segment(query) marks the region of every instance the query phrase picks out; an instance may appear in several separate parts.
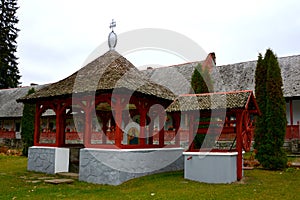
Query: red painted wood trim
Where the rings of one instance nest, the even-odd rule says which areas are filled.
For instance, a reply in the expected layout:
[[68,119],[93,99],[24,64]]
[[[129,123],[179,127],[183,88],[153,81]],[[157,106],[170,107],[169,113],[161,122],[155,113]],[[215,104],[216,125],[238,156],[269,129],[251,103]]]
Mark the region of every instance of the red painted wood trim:
[[146,118],[147,110],[143,109],[140,109],[140,129],[139,144],[143,146],[146,144],[145,130],[146,122]]
[[194,121],[195,119],[194,114],[191,113],[190,115],[189,128],[189,145],[191,146],[188,148],[192,150],[194,147],[193,148],[194,144],[193,146],[194,134]]
[[290,106],[289,105],[290,112],[290,125],[293,125],[293,100],[291,99],[289,100]]
[[175,145],[179,147],[180,145],[180,134],[179,129],[180,125],[181,117],[179,112],[175,112],[177,113],[173,113],[173,126],[175,129]]
[[165,116],[162,114],[160,114],[159,117],[159,145],[160,147],[164,147],[164,128]]
[[237,134],[236,144],[236,148],[238,153],[237,158],[237,180],[241,180],[242,178],[242,168],[243,164],[242,157],[242,124],[243,126],[242,118],[245,112],[245,111],[242,113],[238,113],[236,114],[237,124],[236,134]]
[[41,117],[40,109],[40,105],[38,104],[36,104],[35,122],[34,125],[34,144],[36,147],[39,143],[40,125],[40,115]]

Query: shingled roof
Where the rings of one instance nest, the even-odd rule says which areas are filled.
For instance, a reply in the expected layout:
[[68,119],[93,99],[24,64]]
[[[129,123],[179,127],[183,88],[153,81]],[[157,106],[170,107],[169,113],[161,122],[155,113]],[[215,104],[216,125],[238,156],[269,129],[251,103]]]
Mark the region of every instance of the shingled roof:
[[129,61],[114,50],[110,50],[82,68],[70,76],[58,82],[52,84],[42,89],[31,95],[19,99],[19,101],[35,101],[42,98],[50,98],[66,96],[70,96],[74,93],[83,93],[100,91],[110,91],[114,89],[126,89],[148,95],[153,95],[165,99],[173,100],[175,96],[170,90],[149,80],[149,78],[142,73]]
[[[227,91],[242,90],[255,90],[255,72],[257,61],[248,61],[250,62],[245,62],[221,66],[217,66],[213,69],[212,74],[213,79],[215,82],[215,91],[223,91],[223,92]],[[281,71],[283,82],[283,92],[285,97],[300,97],[300,55],[294,55],[296,56],[280,57],[278,59],[279,64]]]
[[44,85],[40,85],[38,86],[22,87],[18,88],[4,89],[0,90],[0,118],[18,117],[22,117],[23,111],[23,103],[17,103],[16,100],[17,99],[27,95],[29,89],[33,87],[34,88],[37,90],[38,89],[44,87]]
[[189,93],[191,86],[190,87],[191,77],[192,75],[196,66],[203,63],[203,61],[195,61],[197,62],[192,62],[164,67],[149,69],[141,71],[151,80],[170,89],[173,93],[177,95]]
[[253,98],[253,95],[252,91],[237,91],[235,92],[224,92],[216,93],[194,94],[189,94],[181,95],[175,99],[173,103],[166,109],[167,112],[188,111],[204,110],[227,109],[245,109],[252,95]]
[[[245,62],[218,66],[213,67],[211,73],[214,88],[212,89],[216,92],[238,91],[245,90],[255,90],[255,73],[256,65],[257,61],[249,61]],[[187,63],[166,67],[145,70],[144,73],[146,75],[150,78],[163,85],[171,86],[168,88],[175,88],[173,92],[177,95],[185,94],[189,93],[190,89],[190,84],[192,75],[195,68],[198,64],[203,62],[197,62]],[[277,58],[280,66],[283,82],[283,88],[284,96],[287,97],[300,96],[300,55],[294,55],[296,56],[281,57]]]

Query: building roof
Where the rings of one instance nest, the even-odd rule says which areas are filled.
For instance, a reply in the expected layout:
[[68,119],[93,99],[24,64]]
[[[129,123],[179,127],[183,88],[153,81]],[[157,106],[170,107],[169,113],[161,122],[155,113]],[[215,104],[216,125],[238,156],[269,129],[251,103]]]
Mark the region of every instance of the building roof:
[[142,71],[145,75],[155,82],[171,90],[177,96],[183,94],[185,94],[190,93],[191,87],[191,81],[192,75],[196,67],[200,64],[203,68],[207,68],[210,72],[215,66],[216,59],[215,54],[214,52],[208,54],[205,60],[185,63],[181,64],[164,67],[156,68],[152,68],[145,70]]
[[[223,92],[215,93],[193,94],[187,94],[181,95],[175,99],[173,103],[166,109],[167,112],[190,111],[204,110],[227,109],[247,109],[248,107],[253,110],[259,110],[256,103],[253,97],[253,91],[236,91],[234,92]],[[252,107],[249,107],[249,100],[254,101],[251,103]]]
[[22,117],[23,113],[23,103],[17,103],[16,100],[17,99],[27,95],[29,89],[33,87],[34,88],[37,90],[38,89],[44,87],[43,85],[41,86],[34,86],[22,87],[18,88],[4,89],[0,90],[0,118],[18,117]]
[[141,71],[151,80],[161,85],[166,87],[172,91],[173,93],[177,95],[189,93],[191,86],[190,84],[192,75],[196,66],[203,63],[203,61],[195,61],[197,62],[192,62],[164,67],[149,69]]
[[[220,66],[215,67],[212,72],[212,76],[214,81],[215,91],[221,91],[226,92],[224,91],[245,90],[255,90],[255,72],[257,61],[251,61],[239,63]],[[281,69],[282,78],[283,82],[283,92],[285,97],[295,97],[300,96],[300,55],[294,55],[296,56],[280,57],[278,59],[279,65]]]
[[[213,82],[213,91],[216,92],[239,91],[244,90],[255,90],[255,73],[256,65],[257,61],[247,61],[249,62],[244,62],[232,64],[217,66],[212,67],[211,75]],[[187,63],[166,67],[145,70],[144,73],[150,78],[163,85],[167,85],[169,89],[170,88],[175,88],[173,92],[177,95],[186,94],[190,92],[190,84],[192,75],[195,68],[201,62],[197,62]],[[296,55],[292,56],[284,57],[279,57],[278,60],[281,71],[283,82],[283,92],[285,97],[300,97],[300,55]]]
[[57,97],[70,96],[74,93],[80,94],[81,93],[111,91],[114,89],[124,89],[148,95],[153,95],[162,98],[172,100],[176,97],[174,94],[164,87],[149,80],[149,78],[142,73],[131,63],[117,52],[113,50],[110,50],[82,68],[70,76],[58,82],[51,84],[31,95],[19,99],[19,101],[35,101],[42,98],[52,98]]

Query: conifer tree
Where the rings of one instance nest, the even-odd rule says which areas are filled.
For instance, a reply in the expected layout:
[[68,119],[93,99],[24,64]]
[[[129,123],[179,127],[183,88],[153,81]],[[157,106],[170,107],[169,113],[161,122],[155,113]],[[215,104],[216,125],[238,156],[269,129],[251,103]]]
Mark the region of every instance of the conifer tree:
[[[208,85],[211,86],[212,84],[208,82],[211,81],[210,76],[208,70],[203,70],[201,64],[199,64],[195,67],[191,80],[191,88],[192,86],[190,93],[200,94],[201,93],[208,93],[210,88],[209,89]],[[205,80],[206,79],[208,80]]]
[[[35,110],[35,104],[25,103],[24,104],[22,120],[21,124],[22,122],[21,128],[22,126],[21,134],[23,145],[23,149],[22,153],[24,156],[28,156],[28,148],[34,145],[34,128]],[[32,88],[28,91],[28,95],[33,93],[35,92],[34,88]]]
[[[281,169],[286,167],[287,159],[285,152],[282,148],[284,141],[286,130],[286,107],[285,100],[283,95],[282,86],[283,86],[280,67],[279,66],[276,55],[271,51],[273,50],[268,49],[265,54],[263,61],[264,68],[266,69],[266,79],[264,85],[262,84],[261,88],[265,88],[265,100],[264,98],[265,105],[259,105],[262,112],[263,123],[264,123],[264,128],[259,127],[255,134],[258,138],[257,151],[257,158],[260,162],[264,168],[271,169]],[[261,95],[258,90],[256,95]],[[257,126],[263,126],[263,125],[258,123]]]
[[[201,64],[198,64],[195,69],[192,76],[191,83],[192,88],[190,93],[200,94],[203,93],[207,93],[212,92],[212,86],[213,88],[212,80],[210,76],[209,72],[207,68],[202,68]],[[194,148],[199,149],[200,149],[206,136],[206,134],[196,134],[195,138],[194,139]],[[208,122],[210,121],[210,117],[206,117],[208,118],[201,118],[201,122]],[[206,128],[210,125],[201,125],[203,126],[199,126],[198,128]]]
[[17,39],[19,29],[15,27],[19,20],[17,19],[16,14],[17,8],[18,10],[17,4],[17,0],[0,0],[0,9],[1,7],[0,14],[0,88],[12,88],[16,87],[20,84],[19,81],[20,77],[18,67],[17,58],[15,54],[17,50],[16,37]]
[[[255,94],[257,103],[261,112],[262,113],[266,113],[266,80],[267,68],[263,63],[263,56],[259,53],[255,74]],[[265,115],[264,114],[256,117],[255,132],[254,140],[255,140],[254,144],[254,148],[258,151],[256,155],[257,159],[261,160],[261,158],[260,158],[263,154],[264,153],[259,151],[262,150],[259,148],[262,138],[265,134],[267,132],[266,129]]]

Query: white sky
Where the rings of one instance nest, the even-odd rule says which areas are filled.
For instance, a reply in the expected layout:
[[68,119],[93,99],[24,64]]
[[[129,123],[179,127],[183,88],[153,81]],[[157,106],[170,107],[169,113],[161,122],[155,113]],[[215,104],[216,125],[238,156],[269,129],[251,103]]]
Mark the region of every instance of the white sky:
[[[44,84],[58,81],[68,76],[79,69],[91,52],[106,40],[110,31],[109,26],[112,19],[116,19],[117,25],[114,31],[118,34],[141,28],[161,28],[171,30],[184,35],[197,43],[207,52],[216,52],[217,65],[229,64],[257,59],[258,53],[265,53],[266,48],[272,48],[278,57],[300,54],[300,0],[294,0],[216,0],[199,0],[181,1],[153,0],[149,1],[135,0],[108,0],[83,0],[19,0],[19,9],[17,14],[20,21],[17,26],[21,30],[17,41],[18,45],[19,68],[22,76],[21,81],[23,86],[32,83]],[[155,60],[154,64],[179,64],[178,58],[167,63],[162,60]],[[130,56],[130,61],[135,64],[134,56]]]

